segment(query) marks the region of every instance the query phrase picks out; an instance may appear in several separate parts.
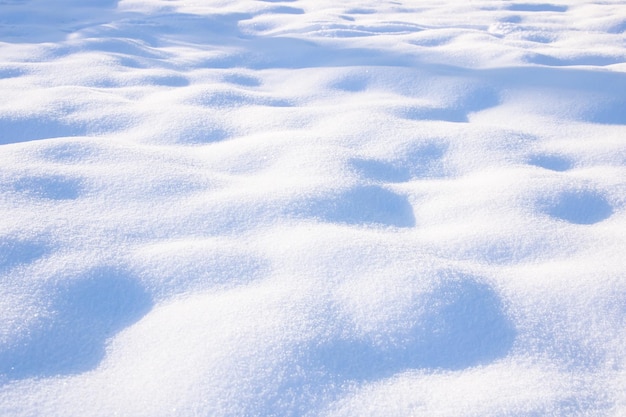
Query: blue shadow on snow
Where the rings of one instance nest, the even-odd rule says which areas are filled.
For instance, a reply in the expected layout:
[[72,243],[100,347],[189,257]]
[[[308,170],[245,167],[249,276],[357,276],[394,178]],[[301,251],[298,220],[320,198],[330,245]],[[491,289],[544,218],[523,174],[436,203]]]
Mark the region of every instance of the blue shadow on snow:
[[406,197],[399,195],[380,186],[369,185],[355,187],[341,193],[311,202],[305,210],[306,214],[326,221],[354,225],[376,225],[402,227],[412,227],[416,225],[412,207]]
[[81,190],[81,186],[80,181],[73,179],[56,176],[25,177],[21,178],[14,183],[13,187],[15,191],[35,197],[54,200],[72,200],[79,197]]
[[557,155],[535,155],[529,159],[529,164],[540,167],[546,169],[560,172],[569,170],[572,166],[572,164],[569,160]]
[[500,103],[500,98],[495,91],[487,88],[478,88],[465,95],[460,94],[458,101],[449,107],[436,107],[418,106],[400,109],[396,110],[396,115],[402,118],[412,120],[436,120],[459,123],[464,123],[468,122],[470,113],[481,111],[496,106]]
[[560,5],[544,3],[545,4],[520,3],[513,3],[506,7],[506,9],[511,11],[532,12],[566,12],[569,7]]
[[68,122],[45,115],[37,115],[32,117],[12,118],[4,118],[0,117],[0,145],[24,142],[43,139],[63,137],[82,136],[87,135],[88,129],[84,125]]
[[587,225],[597,223],[606,219],[613,214],[613,208],[609,203],[604,196],[594,191],[584,190],[562,192],[549,204],[547,204],[545,210],[547,214],[555,218],[563,220],[570,223]]
[[0,25],[0,40],[7,42],[30,43],[56,42],[65,40],[69,32],[85,27],[96,26],[107,21],[106,16],[115,10],[118,4],[118,0],[72,0],[38,1],[29,0],[15,1],[5,1],[0,2],[2,25]]
[[395,331],[383,331],[377,335],[359,336],[340,328],[332,335],[302,347],[297,354],[297,370],[288,371],[279,388],[271,395],[264,397],[263,415],[302,415],[309,413],[321,404],[331,402],[341,397],[344,387],[357,383],[377,381],[409,370],[460,370],[470,367],[487,364],[507,355],[513,345],[516,334],[513,324],[506,315],[498,295],[487,285],[465,275],[457,280],[446,280],[420,300],[424,304],[415,306],[415,314],[405,318],[404,326],[393,324]]
[[140,285],[131,277],[112,268],[101,268],[79,279],[61,282],[48,291],[51,299],[50,315],[37,324],[23,339],[16,341],[0,352],[0,376],[12,380],[36,377],[46,377],[81,373],[95,368],[104,357],[106,341],[118,332],[137,321],[152,308],[152,300]]
[[0,274],[10,269],[19,265],[31,263],[42,257],[48,253],[48,248],[42,243],[11,238],[0,238]]
[[369,179],[384,182],[403,182],[408,181],[414,178],[424,178],[437,177],[442,175],[443,169],[442,159],[447,149],[446,144],[434,143],[427,143],[419,146],[412,150],[408,150],[403,158],[391,161],[383,161],[371,159],[354,159],[350,161],[353,168],[361,175]]
[[381,340],[340,338],[326,342],[314,350],[311,357],[312,363],[322,368],[326,373],[342,380],[372,380],[389,377],[399,372],[414,369],[431,369],[458,370],[491,362],[506,355],[513,345],[516,333],[512,323],[504,313],[499,297],[489,286],[471,279],[445,282],[425,299],[425,315],[420,316],[411,327]]

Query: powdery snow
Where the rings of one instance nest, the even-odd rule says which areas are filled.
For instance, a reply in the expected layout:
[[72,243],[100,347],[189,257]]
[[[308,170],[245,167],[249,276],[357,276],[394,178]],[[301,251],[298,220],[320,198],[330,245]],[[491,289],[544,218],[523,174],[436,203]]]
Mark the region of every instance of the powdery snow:
[[1,0],[0,13],[0,414],[4,416],[544,416],[624,416],[626,409],[626,4],[617,0],[566,2],[482,0],[411,1],[245,0]]

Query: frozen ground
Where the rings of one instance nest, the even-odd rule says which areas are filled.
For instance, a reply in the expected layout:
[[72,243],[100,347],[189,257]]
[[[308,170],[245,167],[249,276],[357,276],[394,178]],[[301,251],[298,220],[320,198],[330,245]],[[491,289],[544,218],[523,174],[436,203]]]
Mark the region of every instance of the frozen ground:
[[625,416],[626,404],[626,5],[620,0],[552,2],[484,0],[411,1],[347,0],[0,0],[0,416],[476,416]]

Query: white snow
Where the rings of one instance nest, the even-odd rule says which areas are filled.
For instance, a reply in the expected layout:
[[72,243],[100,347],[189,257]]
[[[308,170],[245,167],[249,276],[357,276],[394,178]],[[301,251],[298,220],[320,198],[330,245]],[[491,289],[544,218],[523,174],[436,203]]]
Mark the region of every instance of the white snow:
[[517,416],[624,416],[626,411],[626,8],[623,1],[447,0],[443,1],[215,0],[0,0],[0,415],[7,416]]

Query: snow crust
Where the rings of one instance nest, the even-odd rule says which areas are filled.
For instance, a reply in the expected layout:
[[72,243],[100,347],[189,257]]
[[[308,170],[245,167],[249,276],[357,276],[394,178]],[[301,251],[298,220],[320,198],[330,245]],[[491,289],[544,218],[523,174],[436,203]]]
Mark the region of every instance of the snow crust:
[[617,0],[565,2],[482,0],[411,1],[245,0],[0,0],[0,415],[7,416],[612,416],[626,416],[626,4]]

